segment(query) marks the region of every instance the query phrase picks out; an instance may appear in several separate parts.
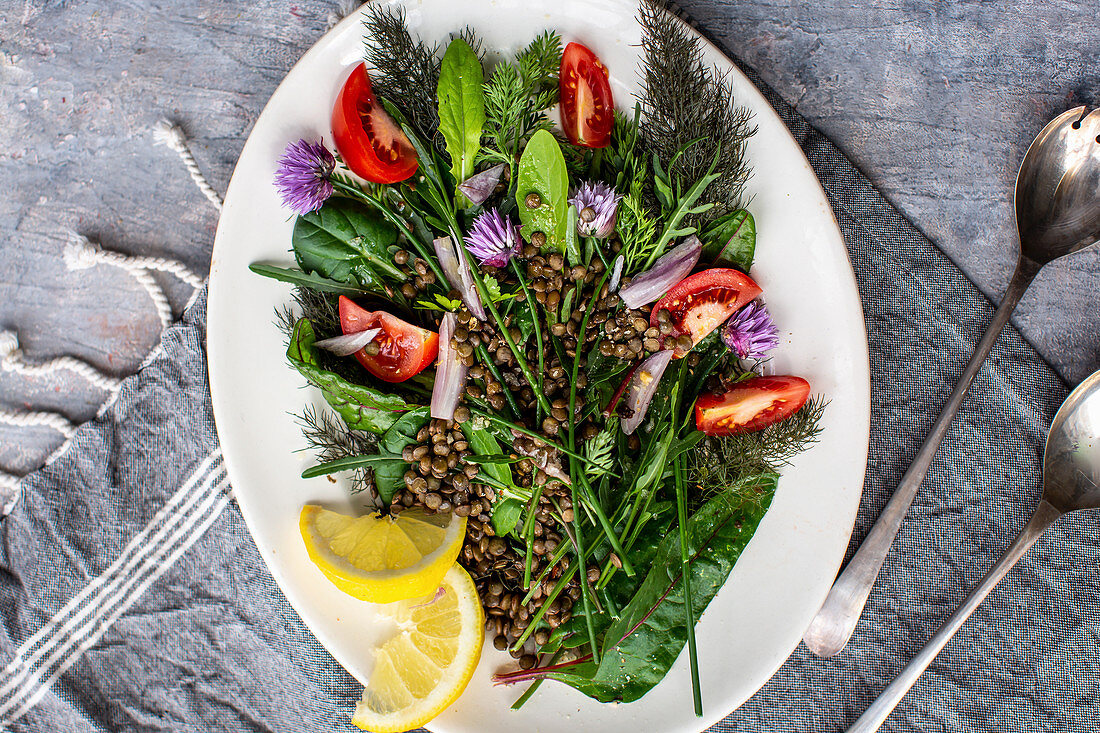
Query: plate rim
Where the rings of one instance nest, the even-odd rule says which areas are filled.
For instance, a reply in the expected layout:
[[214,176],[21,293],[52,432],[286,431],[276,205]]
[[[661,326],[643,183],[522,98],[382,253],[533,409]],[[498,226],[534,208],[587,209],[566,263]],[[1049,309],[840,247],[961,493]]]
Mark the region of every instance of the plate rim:
[[[843,293],[856,304],[853,312],[858,314],[858,327],[866,335],[866,320],[857,279],[845,238],[830,200],[814,170],[790,129],[758,86],[722,48],[691,22],[666,7],[665,11],[679,22],[711,52],[729,64],[732,74],[741,77],[752,94],[757,95],[762,102],[755,114],[763,113],[774,117],[776,126],[810,171],[816,191],[822,200],[845,263]],[[302,67],[308,66],[353,24],[358,24],[370,5],[365,3],[323,34],[282,77],[249,132],[237,160],[244,158],[256,131],[269,115],[271,103],[288,78]],[[863,446],[863,467],[856,496],[843,523],[844,533],[849,542],[854,530],[867,473],[870,444],[870,348],[865,336],[857,356],[859,373],[853,383],[866,388],[866,409],[859,424],[860,433],[856,438]],[[207,365],[215,427],[220,447],[226,443],[218,416],[225,392],[215,385],[221,382],[214,364],[221,324],[220,311],[210,309],[207,315]],[[291,593],[285,591],[286,581],[282,571],[270,562],[257,537],[251,504],[238,500],[238,505],[252,540],[256,545],[267,569],[292,608],[317,641],[339,661],[338,656],[321,641]],[[233,203],[242,197],[232,197],[233,192],[244,184],[233,185],[238,181],[239,165],[235,164],[225,196],[225,208],[217,226],[211,258],[211,275],[208,281],[209,294],[222,290],[215,284],[232,279],[231,274],[218,278],[214,267],[219,251],[225,248],[223,233],[224,214],[234,209]],[[718,722],[738,708],[769,681],[798,647],[800,639],[792,647],[775,656],[766,676],[753,685],[754,691],[731,710],[698,718],[696,730],[702,730]],[[236,472],[237,454],[223,449],[223,460],[232,485]],[[840,571],[845,555],[842,551],[836,559],[833,577]],[[831,581],[819,594],[818,606],[823,602],[831,586]],[[416,0],[390,0],[390,4],[408,5]],[[628,6],[631,0],[620,0]],[[388,3],[376,2],[375,6]]]

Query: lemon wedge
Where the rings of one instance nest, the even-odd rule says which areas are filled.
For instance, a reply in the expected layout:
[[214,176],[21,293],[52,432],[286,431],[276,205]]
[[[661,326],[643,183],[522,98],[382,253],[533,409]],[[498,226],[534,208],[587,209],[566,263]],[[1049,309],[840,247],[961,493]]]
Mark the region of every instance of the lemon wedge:
[[466,518],[447,513],[429,514],[421,508],[411,508],[395,516],[372,515],[357,517],[337,513],[315,505],[306,505],[301,509],[299,526],[309,557],[337,587],[358,599],[376,603],[387,603],[426,596],[437,589],[459,554],[465,534]]
[[419,728],[452,704],[465,689],[477,665],[483,645],[485,620],[473,579],[456,563],[446,573],[438,590],[426,598],[401,601],[379,609],[380,613],[390,617],[396,624],[398,632],[376,650],[375,664],[361,701],[357,705],[352,722],[361,728],[378,733],[393,733]]

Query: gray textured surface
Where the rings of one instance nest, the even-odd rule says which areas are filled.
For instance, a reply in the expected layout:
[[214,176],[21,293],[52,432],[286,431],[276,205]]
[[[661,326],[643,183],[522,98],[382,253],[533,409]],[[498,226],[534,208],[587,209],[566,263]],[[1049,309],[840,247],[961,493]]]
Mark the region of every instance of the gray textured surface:
[[[131,371],[157,338],[157,323],[143,291],[123,272],[107,268],[68,274],[60,260],[64,229],[75,229],[121,251],[173,256],[204,272],[217,219],[169,150],[152,146],[151,125],[162,114],[178,119],[190,134],[199,163],[216,187],[223,190],[245,137],[274,87],[303,51],[321,35],[333,0],[119,1],[8,0],[0,5],[0,176],[0,327],[18,330],[29,359],[73,353],[119,375]],[[964,268],[986,293],[997,297],[1011,272],[1014,238],[1009,193],[1025,145],[1050,116],[1075,103],[1100,104],[1096,2],[1033,0],[1012,3],[936,0],[854,3],[849,0],[686,0],[680,4],[717,40],[739,56],[844,151],[884,194]],[[1044,271],[1022,303],[1015,321],[1033,344],[1071,383],[1079,380],[1100,363],[1100,255],[1094,250]],[[79,422],[93,415],[101,397],[77,379],[31,380],[0,375],[0,404],[60,410]],[[0,428],[0,468],[20,472],[36,467],[59,438],[50,432]],[[186,289],[165,278],[178,308],[187,297]]]
[[[166,355],[126,382],[119,399],[102,417],[83,426],[70,450],[24,483],[24,498],[0,525],[0,662],[15,684],[0,684],[0,724],[21,732],[137,733],[149,730],[250,732],[354,730],[348,721],[359,687],[311,636],[268,575],[233,501],[209,483],[175,488],[216,444],[205,374],[205,297],[166,336]],[[1042,434],[1065,392],[1064,384],[1011,327],[980,374],[889,557],[850,645],[833,660],[816,659],[801,644],[765,686],[710,733],[841,733],[900,669],[1019,528],[1036,499]],[[883,727],[884,733],[1092,733],[1100,716],[1100,648],[1094,643],[1100,616],[1100,514],[1093,512],[1065,518],[1021,562],[937,659]],[[822,136],[780,103],[780,111],[826,187],[847,241],[868,319],[872,363],[870,463],[853,541],[864,534],[932,420],[927,406],[942,398],[993,309],[932,244],[904,221]],[[139,546],[147,555],[140,565],[124,542],[145,525],[158,532]],[[119,593],[109,589],[139,581],[154,581],[143,592]],[[180,557],[174,564],[161,559],[174,546]],[[57,676],[57,683],[45,689],[34,680]],[[752,633],[734,622],[728,633]]]

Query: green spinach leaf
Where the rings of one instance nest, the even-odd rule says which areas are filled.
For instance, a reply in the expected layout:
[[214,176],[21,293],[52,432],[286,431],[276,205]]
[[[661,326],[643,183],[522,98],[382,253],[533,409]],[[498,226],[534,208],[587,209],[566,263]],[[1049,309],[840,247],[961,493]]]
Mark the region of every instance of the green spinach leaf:
[[517,344],[523,346],[534,333],[535,329],[535,321],[536,315],[528,305],[527,301],[520,301],[516,309],[515,314],[516,324],[520,330],[521,336]]
[[439,127],[452,163],[451,171],[457,183],[464,181],[474,173],[474,164],[480,148],[485,122],[485,104],[483,88],[484,75],[480,60],[467,41],[457,37],[449,45],[442,59],[437,90]]
[[515,535],[522,514],[523,504],[517,499],[509,497],[502,499],[498,499],[493,506],[491,519],[494,530],[498,536]]
[[316,337],[311,323],[303,318],[298,321],[293,330],[287,352],[288,360],[309,382],[321,390],[326,400],[341,416],[350,428],[383,435],[402,415],[419,406],[410,404],[397,395],[383,393],[371,387],[355,384],[319,366],[316,351],[313,345]]
[[[416,442],[416,434],[430,419],[428,407],[420,407],[405,413],[389,428],[380,440],[380,447],[389,454],[400,456],[405,447]],[[401,458],[372,464],[376,488],[380,497],[386,502],[390,502],[397,491],[404,488],[404,475],[410,465]]]
[[[633,701],[639,699],[663,678],[685,645],[687,636],[680,566],[679,532],[671,532],[660,541],[653,556],[651,569],[618,618],[604,633],[602,661],[597,667],[590,662],[550,675],[601,701]],[[688,520],[692,603],[697,613],[702,613],[721,587],[764,516],[776,489],[778,477],[774,474],[763,474],[746,480],[742,485],[713,497]]]
[[384,280],[403,282],[407,277],[394,264],[389,247],[397,242],[397,230],[378,213],[367,209],[349,199],[331,198],[321,209],[297,218],[292,237],[292,246],[297,262],[303,271],[316,274],[346,284],[356,284],[362,288],[377,292],[385,292]]
[[[529,240],[532,232],[541,231],[547,236],[544,251],[566,252],[568,216],[568,175],[565,160],[560,146],[552,134],[545,130],[539,130],[530,138],[520,158],[516,191],[519,217],[523,225],[523,237]],[[526,203],[527,196],[532,193],[538,194],[541,203],[536,209],[529,208]]]
[[709,226],[703,233],[704,246],[703,259],[711,261],[720,266],[733,266],[747,273],[753,262],[756,244],[756,226],[752,216],[746,209],[739,209],[719,219]]
[[[497,456],[503,453],[501,445],[488,426],[477,426],[473,420],[468,420],[460,425],[473,454],[483,456]],[[522,508],[516,500],[498,497],[492,508],[492,520],[495,532],[500,535],[513,534]],[[510,463],[482,463],[478,470],[499,483],[508,486],[514,485]]]

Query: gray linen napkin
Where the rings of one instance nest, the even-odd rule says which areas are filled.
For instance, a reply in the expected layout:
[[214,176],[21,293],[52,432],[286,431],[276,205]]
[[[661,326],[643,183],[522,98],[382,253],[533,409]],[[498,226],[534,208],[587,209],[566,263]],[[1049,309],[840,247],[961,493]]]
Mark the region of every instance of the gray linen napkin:
[[[205,366],[205,296],[164,336],[163,353],[125,384],[114,406],[82,428],[61,458],[23,481],[23,499],[3,522],[0,554],[0,698],[0,724],[21,731],[265,731],[345,729],[359,686],[322,649],[290,608],[264,567],[232,499],[214,433]],[[890,680],[1022,526],[1037,497],[1041,439],[1066,387],[1011,327],[978,378],[899,537],[851,644],[834,660],[816,660],[801,646],[768,684],[715,731],[842,731]],[[1092,731],[1100,717],[1100,517],[1084,515],[1063,519],[1007,578],[921,680],[884,727],[889,731]],[[872,440],[867,482],[852,547],[861,539],[912,455],[992,313],[989,302],[935,247],[893,209],[828,141],[765,88],[806,153],[827,191],[845,236],[863,299],[872,359]]]

